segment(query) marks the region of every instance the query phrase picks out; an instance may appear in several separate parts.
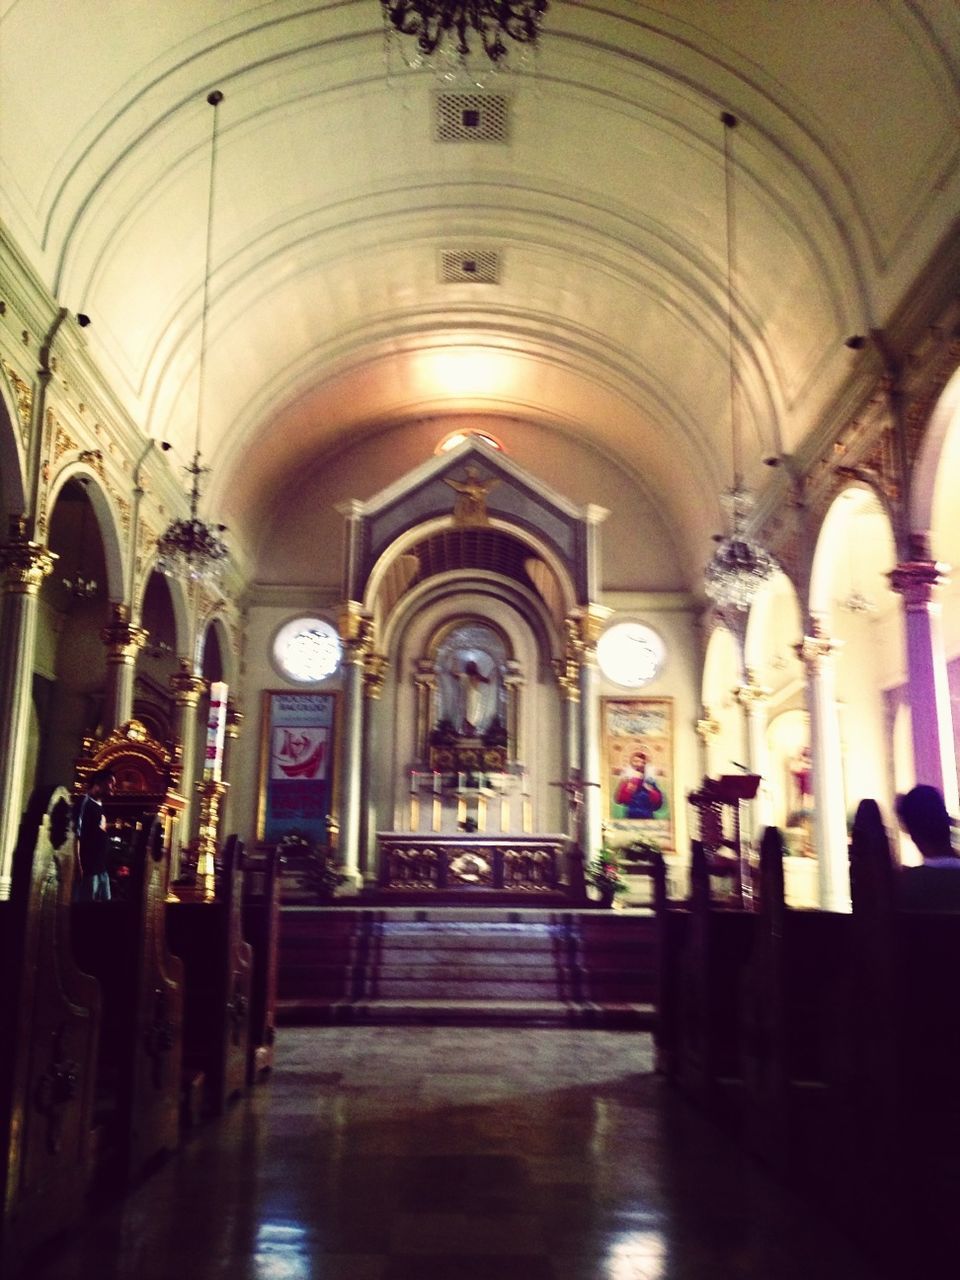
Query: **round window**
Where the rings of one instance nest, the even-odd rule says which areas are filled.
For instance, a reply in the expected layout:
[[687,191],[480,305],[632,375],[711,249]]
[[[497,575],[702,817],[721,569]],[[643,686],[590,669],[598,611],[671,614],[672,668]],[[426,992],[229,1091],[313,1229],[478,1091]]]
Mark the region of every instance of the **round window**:
[[335,672],[340,664],[342,649],[340,638],[335,627],[325,620],[313,617],[301,617],[287,623],[277,632],[273,645],[273,658],[278,669],[285,678],[298,683],[317,683]]
[[623,622],[612,625],[600,638],[597,649],[598,661],[602,672],[609,680],[623,687],[638,688],[651,682],[658,674],[662,667],[665,655],[665,647],[661,638],[650,628],[638,622]]

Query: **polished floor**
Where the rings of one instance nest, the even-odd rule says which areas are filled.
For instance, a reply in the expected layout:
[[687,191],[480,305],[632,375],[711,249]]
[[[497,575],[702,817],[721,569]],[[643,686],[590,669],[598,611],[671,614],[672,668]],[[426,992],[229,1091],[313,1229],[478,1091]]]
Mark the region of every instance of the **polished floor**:
[[873,1272],[842,1237],[764,1175],[651,1074],[651,1044],[645,1034],[605,1031],[363,1027],[284,1029],[275,1074],[219,1122],[204,1129],[124,1203],[102,1212],[35,1280],[367,1280],[861,1280],[874,1280]]

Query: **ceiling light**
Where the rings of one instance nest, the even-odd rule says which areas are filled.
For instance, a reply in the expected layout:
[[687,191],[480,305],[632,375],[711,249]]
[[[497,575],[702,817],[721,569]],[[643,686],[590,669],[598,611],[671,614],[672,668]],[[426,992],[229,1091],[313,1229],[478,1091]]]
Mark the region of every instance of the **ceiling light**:
[[209,286],[215,174],[218,128],[218,108],[223,99],[223,93],[216,89],[207,96],[207,103],[213,107],[205,256],[202,305],[195,450],[192,462],[184,469],[192,477],[189,518],[174,520],[157,541],[157,567],[165,576],[212,583],[218,582],[228,554],[227,547],[221,536],[224,526],[205,522],[199,518],[200,477],[210,469],[201,466],[201,436],[209,299]]
[[439,50],[462,61],[471,54],[470,40],[480,45],[490,62],[496,66],[508,56],[509,41],[524,45],[536,46],[543,17],[548,8],[548,0],[381,0],[385,24],[399,34],[415,36],[417,53],[407,62],[416,66]]
[[778,567],[772,556],[746,534],[746,525],[753,506],[753,497],[744,485],[742,476],[737,372],[735,361],[735,289],[734,285],[735,215],[733,178],[730,139],[738,120],[730,112],[723,112],[720,119],[724,127],[725,218],[726,226],[728,362],[731,440],[733,479],[732,487],[721,496],[721,502],[729,517],[730,534],[721,538],[705,573],[705,591],[719,607],[730,607],[743,611],[748,610],[759,588],[775,573]]

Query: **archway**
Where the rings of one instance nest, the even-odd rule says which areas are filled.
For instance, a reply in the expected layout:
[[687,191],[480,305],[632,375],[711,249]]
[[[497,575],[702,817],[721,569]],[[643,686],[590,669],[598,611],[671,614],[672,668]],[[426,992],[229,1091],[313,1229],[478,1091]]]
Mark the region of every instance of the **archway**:
[[736,699],[736,691],[743,681],[743,668],[739,643],[731,631],[723,625],[718,625],[710,635],[705,658],[702,691],[702,703],[715,725],[714,731],[708,735],[706,751],[706,773],[714,777],[738,772],[746,764],[747,748],[742,710]]
[[905,690],[905,669],[900,600],[890,587],[889,576],[897,561],[895,539],[889,515],[877,495],[867,487],[851,486],[835,497],[821,526],[812,567],[810,613],[821,618],[828,635],[837,642],[836,685],[842,745],[845,805],[849,819],[863,797],[874,798],[891,813],[895,792],[893,762],[893,728],[896,708]]

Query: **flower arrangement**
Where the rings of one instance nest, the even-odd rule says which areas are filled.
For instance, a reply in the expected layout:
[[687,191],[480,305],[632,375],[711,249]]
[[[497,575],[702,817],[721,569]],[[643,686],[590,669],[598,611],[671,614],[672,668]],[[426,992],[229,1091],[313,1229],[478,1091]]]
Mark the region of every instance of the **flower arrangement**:
[[627,891],[628,885],[620,872],[619,851],[605,847],[600,852],[588,865],[586,871],[586,880],[599,891],[601,902],[612,902],[614,897]]
[[304,834],[295,830],[286,833],[278,842],[277,851],[282,863],[292,858],[303,865],[303,880],[308,888],[321,900],[331,900],[337,888],[346,882],[347,877],[329,849],[316,846],[312,840]]

